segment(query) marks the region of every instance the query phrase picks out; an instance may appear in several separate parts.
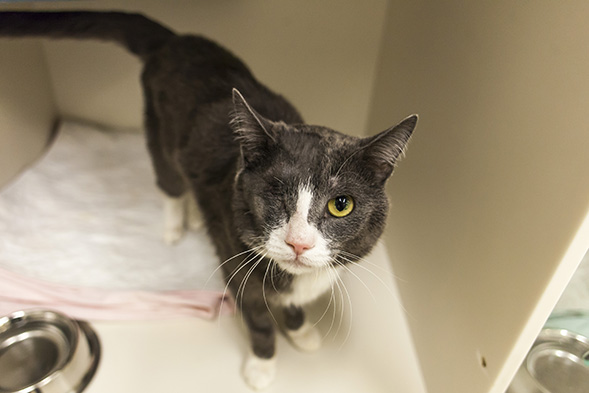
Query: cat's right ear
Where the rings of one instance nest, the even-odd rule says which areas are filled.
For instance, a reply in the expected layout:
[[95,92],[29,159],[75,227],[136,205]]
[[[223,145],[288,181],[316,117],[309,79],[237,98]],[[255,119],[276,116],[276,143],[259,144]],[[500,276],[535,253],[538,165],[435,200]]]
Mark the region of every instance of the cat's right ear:
[[234,109],[231,115],[231,119],[230,124],[236,136],[236,139],[240,144],[242,156],[245,162],[252,162],[261,157],[266,156],[267,149],[276,142],[272,123],[254,110],[247,102],[243,96],[235,87],[232,92]]

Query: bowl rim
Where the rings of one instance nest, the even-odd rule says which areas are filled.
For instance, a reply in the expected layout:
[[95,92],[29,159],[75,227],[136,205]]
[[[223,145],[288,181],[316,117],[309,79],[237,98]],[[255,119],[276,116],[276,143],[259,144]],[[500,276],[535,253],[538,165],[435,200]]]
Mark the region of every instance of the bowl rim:
[[85,347],[89,358],[88,366],[84,368],[84,373],[74,381],[70,381],[73,385],[67,393],[80,393],[86,388],[96,373],[101,356],[101,349],[98,337],[88,322],[73,319],[59,312],[43,309],[28,309],[14,312],[6,316],[0,317],[0,335],[7,332],[12,328],[21,328],[29,324],[41,322],[49,323],[61,330],[64,328],[68,331],[66,337],[71,348],[64,360],[57,365],[51,372],[40,380],[34,383],[15,390],[7,390],[0,388],[0,393],[15,393],[44,392],[45,387],[51,386],[52,381],[57,380],[68,371],[68,367],[72,365],[75,356],[79,354],[81,347]]

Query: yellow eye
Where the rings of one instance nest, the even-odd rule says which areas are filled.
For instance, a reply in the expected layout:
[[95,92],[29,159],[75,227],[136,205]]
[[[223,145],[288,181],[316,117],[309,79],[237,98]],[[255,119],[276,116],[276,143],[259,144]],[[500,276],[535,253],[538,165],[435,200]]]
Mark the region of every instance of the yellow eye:
[[331,215],[339,218],[344,217],[350,214],[354,207],[354,202],[351,196],[339,196],[328,201],[328,210]]

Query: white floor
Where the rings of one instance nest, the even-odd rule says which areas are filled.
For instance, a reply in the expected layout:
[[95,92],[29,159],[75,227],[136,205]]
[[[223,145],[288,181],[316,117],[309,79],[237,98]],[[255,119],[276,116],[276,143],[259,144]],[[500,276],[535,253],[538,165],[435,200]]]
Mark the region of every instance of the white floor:
[[[383,247],[379,246],[363,265],[375,274],[368,273],[362,268],[357,268],[345,279],[352,306],[347,305],[344,321],[341,325],[337,316],[329,333],[332,317],[331,308],[319,325],[327,335],[322,349],[312,354],[296,352],[281,336],[278,343],[278,370],[275,382],[265,391],[282,393],[297,392],[358,392],[377,393],[381,392],[426,393],[405,321],[406,316],[399,302],[387,263],[387,257]],[[103,355],[97,375],[88,388],[87,393],[128,392],[156,393],[177,391],[190,392],[246,392],[250,391],[241,378],[240,371],[242,359],[247,350],[246,336],[238,317],[224,317],[217,321],[211,322],[198,319],[143,322],[99,322],[93,323],[103,345]],[[319,308],[313,311],[317,319],[323,312]],[[349,302],[344,291],[344,303]],[[354,274],[365,283],[360,282]]]
[[559,300],[555,308],[554,312],[562,312],[568,310],[575,310],[589,312],[589,251],[584,257]]

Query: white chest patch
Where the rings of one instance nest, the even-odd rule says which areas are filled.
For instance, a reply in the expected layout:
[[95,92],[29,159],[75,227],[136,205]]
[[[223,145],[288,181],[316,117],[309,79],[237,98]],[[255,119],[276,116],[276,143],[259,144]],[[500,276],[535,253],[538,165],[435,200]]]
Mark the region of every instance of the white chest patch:
[[311,302],[315,300],[321,295],[332,288],[334,282],[338,277],[340,273],[338,268],[326,268],[316,271],[294,276],[292,284],[292,291],[281,295],[281,300],[284,305],[291,305],[300,306]]

